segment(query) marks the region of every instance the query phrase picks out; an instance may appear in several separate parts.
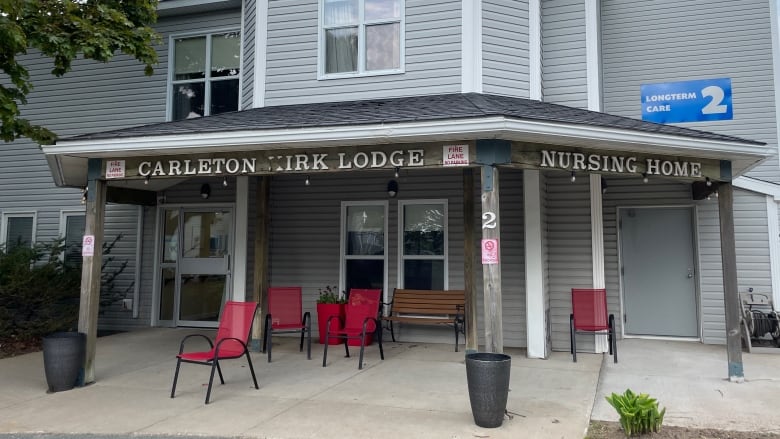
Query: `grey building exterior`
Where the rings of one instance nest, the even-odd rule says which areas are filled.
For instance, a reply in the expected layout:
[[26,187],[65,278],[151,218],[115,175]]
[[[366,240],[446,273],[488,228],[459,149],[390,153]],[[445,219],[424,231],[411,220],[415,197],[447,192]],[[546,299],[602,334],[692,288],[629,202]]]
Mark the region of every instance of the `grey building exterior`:
[[[213,313],[225,299],[254,300],[261,285],[301,285],[306,309],[313,312],[319,288],[336,284],[342,291],[359,283],[356,266],[376,275],[388,301],[394,288],[427,284],[432,289],[462,289],[473,275],[480,341],[483,337],[483,278],[479,239],[468,241],[474,225],[479,236],[483,217],[481,170],[485,140],[500,139],[509,144],[511,159],[498,162],[503,345],[527,348],[530,357],[546,357],[551,350],[568,350],[572,288],[607,288],[609,311],[617,316],[619,337],[667,337],[716,344],[727,342],[718,198],[692,198],[692,183],[731,182],[729,172],[709,172],[728,161],[733,174],[738,289],[771,292],[780,301],[778,123],[776,83],[779,44],[776,1],[466,0],[393,0],[373,18],[362,0],[356,23],[345,18],[338,2],[321,0],[163,1],[160,5],[160,62],[152,76],[144,76],[140,65],[123,57],[104,65],[79,60],[64,78],[50,77],[46,61],[32,53],[25,58],[36,87],[23,114],[60,134],[57,145],[42,147],[22,140],[6,145],[1,156],[3,239],[27,232],[38,242],[67,234],[67,217],[83,215],[82,188],[88,184],[87,161],[102,160],[100,178],[112,189],[154,192],[148,205],[108,204],[104,239],[122,235],[113,256],[130,261],[121,283],[128,289],[127,300],[108,307],[98,321],[103,328],[126,329],[153,326],[214,326]],[[729,77],[734,115],[730,120],[676,123],[654,128],[642,121],[641,85]],[[444,214],[432,229],[443,238],[443,246],[423,255],[407,248],[406,239],[421,230],[419,215]],[[704,173],[669,171],[614,165],[613,159],[701,164]],[[451,342],[450,330],[412,326],[401,329],[401,341]],[[255,169],[196,169],[196,160],[258,159]],[[351,232],[384,239],[371,254],[349,253]],[[588,169],[549,160],[574,152],[608,158]],[[442,148],[466,144],[468,166],[447,166]],[[190,60],[203,42],[203,62],[213,64],[202,77],[182,60],[186,52]],[[219,57],[227,35],[240,41],[237,62]],[[342,33],[355,28],[355,65],[343,54]],[[317,153],[335,159],[341,153],[352,160],[349,170],[343,161],[317,169],[312,164]],[[605,346],[583,336],[580,349],[602,351]],[[431,161],[417,167],[411,151],[422,150]],[[393,178],[399,185],[398,197],[388,198],[385,187]],[[353,230],[351,221],[361,215],[373,225]],[[208,117],[174,121],[181,110]],[[380,166],[371,166],[372,152],[391,158]],[[464,168],[473,168],[475,186],[464,183]],[[224,96],[235,97],[235,108],[220,110]],[[108,175],[108,166],[121,160],[122,174]],[[473,255],[474,274],[465,273],[467,255]],[[456,96],[473,96],[466,106]],[[489,102],[476,114],[482,96]]]

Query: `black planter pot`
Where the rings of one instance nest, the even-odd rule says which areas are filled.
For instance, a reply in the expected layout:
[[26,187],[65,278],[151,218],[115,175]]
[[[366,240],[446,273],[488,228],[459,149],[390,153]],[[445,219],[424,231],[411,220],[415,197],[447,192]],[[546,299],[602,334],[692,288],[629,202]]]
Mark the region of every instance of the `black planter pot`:
[[69,390],[76,386],[83,368],[85,359],[86,341],[86,334],[75,332],[58,332],[43,338],[43,350],[45,374],[49,392],[56,392]]
[[511,357],[505,354],[487,353],[475,353],[466,355],[466,365],[468,389],[472,412],[476,425],[487,428],[495,428],[501,426],[505,414],[508,396],[510,376]]

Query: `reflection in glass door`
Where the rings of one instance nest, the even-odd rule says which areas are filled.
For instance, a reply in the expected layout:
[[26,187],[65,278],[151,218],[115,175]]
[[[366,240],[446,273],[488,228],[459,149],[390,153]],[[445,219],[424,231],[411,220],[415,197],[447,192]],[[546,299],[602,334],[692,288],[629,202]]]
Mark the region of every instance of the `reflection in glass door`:
[[173,326],[194,326],[213,327],[217,325],[220,309],[228,296],[230,269],[232,214],[229,209],[194,209],[173,208],[164,210],[162,252],[160,256],[160,291],[159,318],[162,324],[167,323]]

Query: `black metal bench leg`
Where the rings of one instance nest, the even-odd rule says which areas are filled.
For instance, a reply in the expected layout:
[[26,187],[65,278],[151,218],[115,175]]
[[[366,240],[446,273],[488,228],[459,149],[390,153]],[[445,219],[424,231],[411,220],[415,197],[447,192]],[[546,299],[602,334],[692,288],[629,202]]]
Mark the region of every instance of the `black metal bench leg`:
[[391,337],[393,342],[397,342],[396,341],[394,334],[394,328],[393,323],[394,322],[390,321],[390,327]]
[[455,352],[458,352],[459,336],[459,330],[457,320],[456,320],[454,324],[455,334]]

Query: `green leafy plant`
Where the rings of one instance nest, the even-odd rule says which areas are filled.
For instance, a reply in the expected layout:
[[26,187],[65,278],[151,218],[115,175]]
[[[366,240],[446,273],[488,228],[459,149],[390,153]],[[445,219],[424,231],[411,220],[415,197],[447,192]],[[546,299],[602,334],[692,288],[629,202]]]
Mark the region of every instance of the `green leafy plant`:
[[323,288],[319,289],[319,295],[317,299],[317,304],[342,304],[346,302],[340,295],[336,286],[326,286]]
[[662,424],[666,408],[659,410],[658,402],[647,394],[642,393],[636,394],[629,389],[622,394],[613,393],[606,397],[607,402],[614,407],[620,417],[620,423],[627,437],[646,433],[659,431]]

